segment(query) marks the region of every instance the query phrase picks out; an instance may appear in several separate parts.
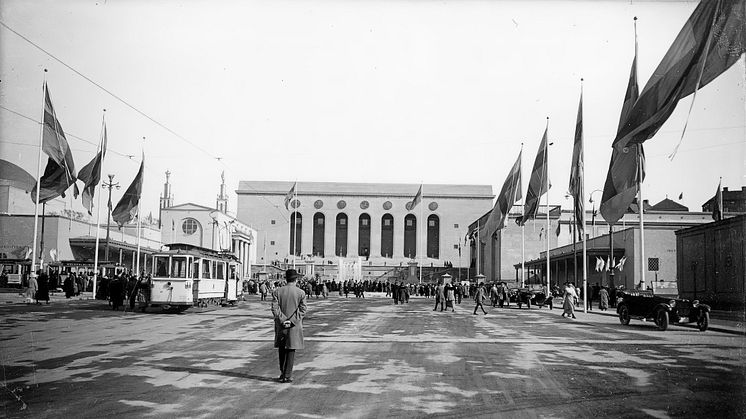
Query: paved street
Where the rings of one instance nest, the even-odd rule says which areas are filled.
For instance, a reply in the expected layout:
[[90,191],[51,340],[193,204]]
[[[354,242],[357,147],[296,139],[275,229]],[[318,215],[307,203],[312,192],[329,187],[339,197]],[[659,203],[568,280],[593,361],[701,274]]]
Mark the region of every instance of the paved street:
[[393,306],[390,300],[375,295],[363,300],[333,296],[326,300],[311,299],[305,323],[306,349],[297,354],[294,384],[278,384],[277,354],[273,347],[269,305],[253,296],[235,308],[192,309],[182,314],[108,312],[107,302],[76,300],[35,307],[17,303],[0,305],[0,351],[4,384],[1,415],[11,417],[267,417],[284,415],[303,417],[606,417],[741,417],[746,410],[746,367],[743,329],[700,332],[691,327],[675,326],[659,333],[652,324],[635,321],[625,328],[613,315],[579,314],[577,320],[563,319],[559,309],[489,309],[489,315],[472,315],[473,302],[467,300],[453,312],[432,312],[432,300],[414,297],[408,305]]

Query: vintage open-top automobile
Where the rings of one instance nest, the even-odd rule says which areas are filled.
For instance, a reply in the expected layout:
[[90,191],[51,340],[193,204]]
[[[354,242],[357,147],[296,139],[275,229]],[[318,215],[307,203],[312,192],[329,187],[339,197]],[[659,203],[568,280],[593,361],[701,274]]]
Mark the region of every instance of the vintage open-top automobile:
[[520,288],[516,289],[512,289],[510,294],[510,300],[516,303],[520,309],[525,304],[530,309],[532,305],[540,307],[547,306],[551,309],[553,308],[553,298],[551,295],[547,296],[543,289]]
[[698,300],[691,301],[684,299],[654,295],[652,291],[625,290],[617,293],[617,311],[621,325],[629,325],[630,319],[653,320],[659,330],[663,331],[667,329],[670,323],[696,323],[700,331],[706,331],[709,326],[710,306],[704,304],[700,304]]

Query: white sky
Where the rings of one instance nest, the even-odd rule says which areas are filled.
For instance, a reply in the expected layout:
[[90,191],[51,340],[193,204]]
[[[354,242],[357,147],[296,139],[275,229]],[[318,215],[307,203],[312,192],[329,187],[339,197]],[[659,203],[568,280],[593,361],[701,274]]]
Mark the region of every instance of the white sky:
[[[232,192],[241,180],[275,180],[424,183],[491,184],[497,194],[524,141],[524,189],[549,115],[550,154],[551,202],[571,207],[566,195],[581,77],[585,77],[584,110],[587,192],[603,187],[633,54],[633,16],[638,16],[640,90],[695,7],[697,2],[607,1],[246,1],[1,1],[1,21],[201,148],[197,149],[157,126],[4,28],[0,27],[0,105],[38,120],[41,112],[41,86],[45,67],[57,115],[66,131],[97,144],[103,111],[106,107],[110,149],[104,169],[124,186],[113,197],[116,201],[137,172],[142,136],[147,137],[143,214],[156,213],[165,170],[170,169],[175,203],[192,202],[214,206],[222,169]],[[746,115],[743,60],[698,93],[683,146],[674,161],[667,160],[680,135],[692,98],[684,99],[660,133],[646,143],[649,169],[644,192],[652,203],[684,193],[682,203],[697,211],[715,192],[719,175],[732,190],[746,184]],[[0,108],[0,158],[16,162],[36,176],[39,130],[36,124]],[[78,170],[94,156],[96,146],[68,136]],[[132,161],[116,153],[136,155]],[[235,211],[235,194],[231,194],[231,208]]]

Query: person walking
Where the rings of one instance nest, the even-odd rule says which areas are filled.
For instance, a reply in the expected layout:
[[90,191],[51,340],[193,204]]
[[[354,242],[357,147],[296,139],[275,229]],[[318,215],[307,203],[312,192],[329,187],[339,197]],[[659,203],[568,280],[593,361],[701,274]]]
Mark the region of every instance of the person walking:
[[260,297],[260,301],[266,301],[267,296],[268,292],[268,288],[266,282],[267,281],[265,281],[261,283],[259,287]]
[[455,288],[451,283],[447,283],[445,287],[445,291],[446,309],[450,307],[452,310],[452,312],[455,311],[454,305],[455,299],[455,292],[454,288]]
[[45,272],[41,272],[38,276],[38,289],[36,295],[36,301],[39,305],[41,301],[46,301],[46,304],[49,304],[50,300],[49,295],[49,277]]
[[576,317],[574,313],[575,306],[575,302],[578,298],[575,288],[568,283],[565,283],[564,293],[563,312],[562,317],[571,316],[574,320]]
[[286,285],[273,291],[271,310],[274,317],[275,340],[274,345],[278,350],[280,374],[278,381],[282,383],[289,383],[293,381],[292,375],[294,362],[295,351],[304,348],[304,341],[302,319],[306,312],[306,294],[296,286],[296,281],[299,275],[295,269],[288,269],[285,274]]
[[[29,275],[28,286],[25,296],[26,304],[30,304],[36,300],[36,303],[39,304],[37,297],[38,287],[38,282],[35,275]],[[41,275],[41,270],[37,270],[37,275]]]
[[438,307],[439,304],[441,306],[440,311],[444,311],[444,302],[445,298],[444,291],[444,287],[442,283],[442,280],[439,280],[437,286],[435,290],[435,297],[436,301],[434,310],[432,311],[437,311]]
[[477,286],[474,298],[476,303],[473,315],[477,315],[477,309],[480,308],[486,316],[488,314],[487,313],[484,309],[482,302],[486,299],[485,294],[485,290],[484,283],[480,284],[482,285]]
[[605,286],[601,286],[599,292],[599,308],[601,311],[605,311],[608,309],[609,305],[609,294]]

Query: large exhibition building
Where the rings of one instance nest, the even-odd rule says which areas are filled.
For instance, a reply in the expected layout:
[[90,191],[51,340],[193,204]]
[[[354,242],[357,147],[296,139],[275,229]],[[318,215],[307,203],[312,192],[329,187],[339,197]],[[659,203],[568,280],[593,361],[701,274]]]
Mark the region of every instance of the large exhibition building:
[[[468,254],[462,247],[468,226],[472,221],[491,209],[494,196],[490,185],[461,185],[316,182],[266,181],[240,181],[237,192],[237,218],[257,230],[257,259],[259,263],[312,259],[316,265],[337,264],[340,258],[360,258],[369,266],[399,266],[415,261],[427,267],[448,265],[468,267]],[[413,208],[412,201],[422,187],[422,201]]]

